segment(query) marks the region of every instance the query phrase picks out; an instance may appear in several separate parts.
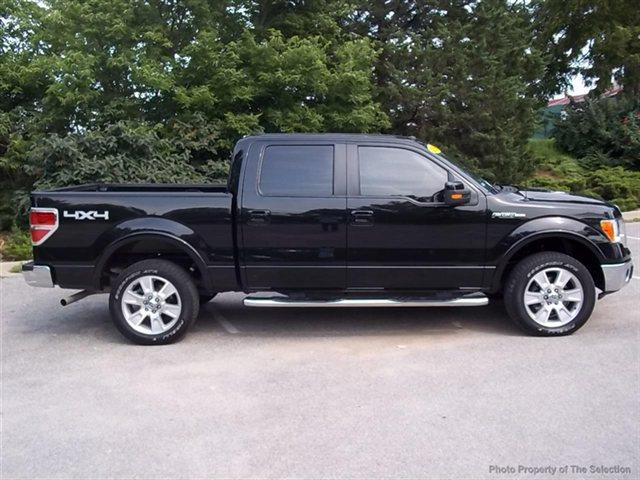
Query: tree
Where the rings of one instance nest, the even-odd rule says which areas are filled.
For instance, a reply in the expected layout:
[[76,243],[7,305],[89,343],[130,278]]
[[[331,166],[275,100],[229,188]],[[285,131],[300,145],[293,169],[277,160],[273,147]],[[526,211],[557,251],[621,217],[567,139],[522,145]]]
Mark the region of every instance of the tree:
[[548,55],[548,63],[544,80],[545,87],[550,94],[557,93],[568,85],[571,77],[579,73],[583,75],[588,85],[595,85],[595,93],[599,94],[611,87],[612,78],[623,87],[626,95],[636,98],[640,97],[640,7],[637,0],[538,0],[533,3],[538,29],[538,43]]
[[462,159],[468,166],[477,168],[485,175],[500,182],[514,182],[525,178],[532,170],[526,151],[526,143],[532,132],[538,101],[536,80],[542,75],[543,59],[540,51],[532,47],[533,33],[529,12],[522,5],[504,0],[440,0],[428,2],[394,1],[379,1],[363,4],[354,17],[355,29],[374,38],[381,52],[375,65],[378,100],[382,102],[392,121],[390,131],[420,138],[444,146],[446,151]]
[[557,145],[566,152],[580,159],[582,163],[594,168],[602,166],[621,165],[635,169],[640,171],[640,98],[633,99],[622,97],[613,98],[590,99],[584,102],[572,104],[566,109],[563,117],[556,122],[554,133]]
[[301,37],[321,37],[326,41],[346,40],[343,29],[343,21],[353,7],[348,0],[244,0],[242,10],[246,12],[246,21],[251,27],[258,39],[266,38],[271,30],[277,30],[286,37],[296,36]]
[[[101,144],[122,142],[123,132],[146,143],[161,142],[159,148],[145,148],[151,162],[164,149],[162,141],[183,149],[170,155],[199,181],[201,173],[210,178],[224,174],[224,168],[214,167],[211,162],[224,164],[235,141],[243,135],[263,131],[378,131],[387,125],[387,118],[374,99],[371,66],[376,54],[368,40],[324,38],[319,34],[296,35],[310,24],[292,14],[282,28],[289,24],[290,36],[270,28],[257,28],[248,2],[192,0],[178,2],[171,0],[53,0],[38,2],[11,0],[2,15],[3,28],[0,90],[0,168],[4,173],[13,170],[27,189],[43,170],[36,165],[49,157],[43,153],[54,139],[59,151],[69,153],[77,146],[87,160],[105,154]],[[76,177],[55,174],[56,165],[71,169],[75,164],[58,160],[48,161],[46,172],[59,182],[70,181]],[[132,169],[131,181],[153,178],[140,170]]]
[[[0,175],[11,188],[29,189],[43,171],[57,182],[78,181],[55,168],[77,168],[53,153],[80,151],[87,163],[107,153],[112,160],[118,156],[103,145],[121,145],[134,164],[144,161],[134,146],[142,144],[151,164],[157,158],[170,159],[196,180],[223,176],[229,152],[239,136],[261,131],[317,131],[382,132],[410,135],[439,144],[449,153],[498,182],[518,182],[532,170],[525,147],[534,125],[534,115],[543,93],[558,90],[558,81],[572,71],[568,66],[585,43],[592,46],[593,76],[608,68],[625,81],[625,91],[636,92],[638,13],[630,7],[634,0],[618,0],[616,11],[613,0],[592,0],[588,9],[583,0],[571,0],[568,8],[558,0],[513,1],[509,0],[96,0],[4,0],[0,14]],[[159,180],[132,167],[130,180]],[[561,12],[564,7],[583,16]]]

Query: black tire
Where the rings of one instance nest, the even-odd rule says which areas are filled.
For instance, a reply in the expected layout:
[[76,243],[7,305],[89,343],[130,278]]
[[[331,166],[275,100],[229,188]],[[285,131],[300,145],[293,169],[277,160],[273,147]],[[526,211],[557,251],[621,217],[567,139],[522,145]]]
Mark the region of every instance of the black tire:
[[[594,308],[596,295],[594,281],[587,268],[580,262],[574,258],[558,252],[543,252],[526,257],[518,263],[509,275],[504,288],[504,301],[507,312],[516,324],[527,333],[539,336],[560,336],[572,334],[584,325],[589,318]],[[524,299],[525,291],[532,277],[543,270],[552,267],[559,267],[573,274],[579,281],[583,290],[583,298],[581,307],[576,316],[568,323],[562,326],[552,328],[539,324],[528,314]]]
[[203,305],[211,301],[215,296],[216,295],[210,295],[200,294],[199,297],[199,304],[202,305]]
[[[191,276],[182,268],[168,260],[143,260],[130,266],[121,272],[112,287],[109,300],[109,306],[112,320],[120,332],[128,339],[138,344],[147,345],[169,344],[180,340],[197,317],[199,312],[199,295]],[[168,330],[158,334],[144,333],[135,330],[126,320],[122,310],[121,299],[126,290],[136,279],[150,275],[168,280],[176,289],[180,300],[181,310],[174,325]]]

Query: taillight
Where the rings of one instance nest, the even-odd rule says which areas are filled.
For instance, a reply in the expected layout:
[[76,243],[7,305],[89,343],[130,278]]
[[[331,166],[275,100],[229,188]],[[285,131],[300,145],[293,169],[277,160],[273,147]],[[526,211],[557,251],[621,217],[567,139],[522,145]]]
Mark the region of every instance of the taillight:
[[36,246],[40,245],[50,237],[58,228],[58,213],[57,209],[49,208],[42,208],[34,207],[30,209],[29,219],[32,245]]

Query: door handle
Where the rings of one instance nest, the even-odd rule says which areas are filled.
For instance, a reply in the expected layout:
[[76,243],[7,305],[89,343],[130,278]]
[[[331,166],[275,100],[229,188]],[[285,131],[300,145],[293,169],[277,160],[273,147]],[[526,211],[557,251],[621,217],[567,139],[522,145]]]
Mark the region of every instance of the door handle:
[[271,214],[270,210],[251,210],[247,213],[250,215],[248,220],[250,223],[259,224],[267,223],[269,220]]
[[374,212],[371,210],[366,210],[362,209],[364,210],[353,210],[352,213],[355,216],[373,216]]
[[353,217],[351,224],[356,225],[365,226],[373,224],[373,219],[374,213],[372,210],[364,209],[357,210],[353,210],[351,213]]

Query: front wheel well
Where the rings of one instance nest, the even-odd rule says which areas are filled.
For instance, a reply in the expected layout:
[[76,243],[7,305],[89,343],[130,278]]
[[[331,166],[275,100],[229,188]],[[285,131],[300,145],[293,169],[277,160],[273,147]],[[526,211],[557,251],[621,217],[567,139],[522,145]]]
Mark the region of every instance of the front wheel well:
[[600,262],[595,253],[588,247],[579,241],[563,237],[548,237],[535,240],[524,246],[515,253],[508,261],[499,278],[499,284],[501,289],[513,268],[523,259],[533,254],[537,253],[550,251],[563,253],[572,257],[581,262],[589,271],[594,281],[594,283],[600,290],[604,289],[605,281]]

